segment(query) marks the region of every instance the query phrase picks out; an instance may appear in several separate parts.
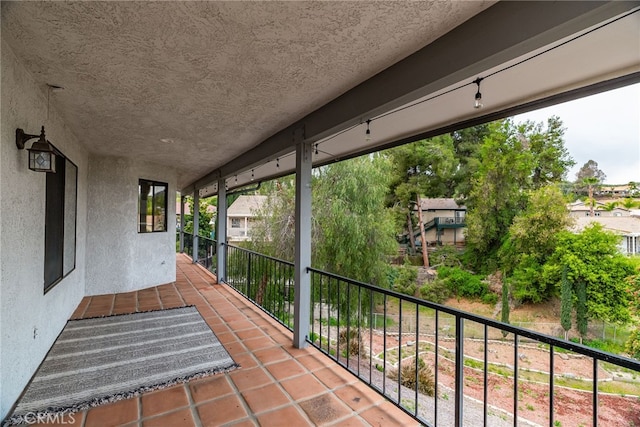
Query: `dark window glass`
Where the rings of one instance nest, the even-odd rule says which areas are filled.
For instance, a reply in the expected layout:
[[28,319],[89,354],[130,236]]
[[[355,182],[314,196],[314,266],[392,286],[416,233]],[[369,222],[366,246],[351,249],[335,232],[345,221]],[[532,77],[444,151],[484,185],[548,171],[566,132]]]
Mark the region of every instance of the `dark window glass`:
[[77,166],[58,152],[56,159],[56,173],[46,173],[45,232],[44,291],[46,292],[52,288],[64,277],[75,269],[77,186]]
[[149,180],[139,179],[139,210],[138,214],[139,218],[139,224],[138,229],[140,233],[155,232],[163,232],[167,230],[167,204],[168,184]]

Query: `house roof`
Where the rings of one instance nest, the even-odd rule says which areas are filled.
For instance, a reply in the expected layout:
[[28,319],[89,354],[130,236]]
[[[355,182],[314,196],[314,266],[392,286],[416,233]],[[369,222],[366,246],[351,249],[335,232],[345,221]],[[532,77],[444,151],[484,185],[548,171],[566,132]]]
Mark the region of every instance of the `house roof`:
[[251,217],[256,216],[256,212],[263,206],[267,199],[267,196],[259,195],[241,195],[228,207],[227,214],[228,217]]
[[[577,201],[567,204],[569,211],[574,212],[590,211],[590,207],[586,203],[582,201]],[[605,203],[600,202],[596,201],[594,208],[595,211],[604,211]],[[616,206],[612,211],[619,211],[630,212],[629,210],[621,206]]]
[[421,206],[423,211],[428,210],[466,210],[466,207],[464,205],[460,205],[452,198],[421,198]]
[[576,221],[571,229],[577,232],[581,231],[588,225],[595,222],[599,223],[607,230],[623,235],[640,235],[640,218],[629,216],[627,217],[583,217],[575,218]]

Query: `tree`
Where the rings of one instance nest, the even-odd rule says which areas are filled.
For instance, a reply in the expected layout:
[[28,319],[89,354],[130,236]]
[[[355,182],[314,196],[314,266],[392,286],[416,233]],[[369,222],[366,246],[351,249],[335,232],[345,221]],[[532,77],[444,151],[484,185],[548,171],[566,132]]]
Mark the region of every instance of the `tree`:
[[599,169],[597,161],[592,160],[588,160],[580,169],[576,174],[576,182],[581,183],[585,178],[589,178],[591,177],[596,178],[599,183],[603,183],[606,179],[606,175],[603,171]]
[[621,204],[624,208],[628,209],[632,209],[638,205],[634,199],[630,198],[624,198]]
[[564,331],[564,339],[568,340],[568,332],[572,326],[572,303],[573,297],[572,286],[567,277],[567,268],[565,265],[562,271],[561,294],[561,314],[560,319],[561,325]]
[[614,210],[618,205],[618,202],[614,201],[610,202],[608,202],[604,204],[603,209],[604,210],[609,212]]
[[514,218],[509,230],[508,236],[500,251],[502,269],[511,276],[511,280],[514,297],[520,301],[529,301],[537,303],[547,299],[552,295],[554,288],[546,286],[541,274],[542,267],[555,250],[558,234],[568,228],[573,222],[566,208],[566,200],[557,186],[549,185],[530,192],[526,208]]
[[[213,230],[211,221],[213,214],[208,211],[208,206],[211,206],[212,198],[200,199],[199,208],[198,228],[200,236],[211,237],[211,233]],[[185,232],[189,233],[193,233],[194,228],[193,219],[193,214],[185,215]],[[187,196],[187,203],[189,206],[191,212],[194,212],[194,202],[193,197]]]
[[586,316],[591,319],[611,322],[626,323],[630,320],[629,303],[626,278],[633,274],[633,265],[631,260],[620,253],[618,249],[620,237],[613,233],[605,230],[599,223],[592,223],[579,233],[574,233],[567,231],[560,233],[555,251],[543,268],[542,279],[549,282],[545,285],[551,287],[555,286],[559,288],[561,284],[561,274],[563,267],[567,266],[567,274],[570,281],[576,284],[576,294],[578,294],[578,284],[583,283],[585,287],[586,303]]
[[596,177],[585,177],[582,181],[583,185],[587,186],[588,196],[588,204],[590,208],[590,216],[592,217],[594,216],[594,212],[595,200],[593,196],[594,191],[594,187],[599,185],[600,183]]
[[415,247],[411,214],[416,206],[418,216],[417,227],[421,230],[423,261],[425,267],[429,265],[421,218],[420,201],[421,197],[451,197],[455,189],[455,183],[454,176],[458,165],[454,151],[453,140],[450,135],[442,135],[434,138],[419,141],[392,149],[388,152],[391,159],[392,171],[390,201],[388,205],[398,207],[397,211],[398,215],[397,223],[402,224],[406,223],[412,248]]
[[[502,285],[502,299],[501,318],[502,323],[509,323],[510,312],[509,299],[509,292],[507,284],[505,280]],[[503,330],[502,333],[504,338],[505,336],[506,338],[507,332]]]
[[387,158],[378,155],[373,157],[365,156],[332,164],[319,169],[313,184],[313,217],[316,230],[314,239],[315,243],[314,262],[319,268],[357,280],[385,287],[388,287],[386,255],[393,254],[396,250],[393,222],[390,211],[385,208],[386,197],[389,190],[390,174],[390,166]]
[[520,190],[529,188],[533,162],[532,154],[525,149],[511,120],[489,123],[490,133],[479,150],[479,165],[476,178],[472,180],[472,186],[466,202],[468,209],[466,217],[467,227],[466,238],[468,258],[475,261],[477,267],[491,268],[486,261],[495,260],[496,253],[506,235],[515,215],[526,205],[526,195]]
[[583,194],[588,193],[590,199],[593,199],[593,193],[594,187],[598,187],[605,181],[606,177],[605,173],[598,168],[598,163],[593,160],[588,160],[577,173],[576,176],[575,186],[577,191]]

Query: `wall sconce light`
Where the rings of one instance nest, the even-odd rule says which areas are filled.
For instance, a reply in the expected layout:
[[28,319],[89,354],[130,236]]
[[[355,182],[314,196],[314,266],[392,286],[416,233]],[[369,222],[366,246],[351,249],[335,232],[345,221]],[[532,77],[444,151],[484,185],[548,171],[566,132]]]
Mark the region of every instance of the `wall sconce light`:
[[25,149],[25,143],[32,139],[39,138],[28,150],[29,152],[29,169],[39,172],[46,172],[55,173],[56,161],[56,156],[55,151],[49,142],[46,140],[44,126],[42,126],[40,135],[36,135],[26,134],[22,129],[18,128],[16,130],[16,144],[19,150]]

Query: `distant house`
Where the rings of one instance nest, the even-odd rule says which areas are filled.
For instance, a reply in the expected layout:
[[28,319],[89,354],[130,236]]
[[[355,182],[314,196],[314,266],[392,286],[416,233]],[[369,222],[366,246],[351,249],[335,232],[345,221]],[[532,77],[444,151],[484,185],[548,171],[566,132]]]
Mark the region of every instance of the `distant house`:
[[262,207],[268,196],[256,195],[241,195],[228,207],[227,214],[227,240],[231,242],[246,241],[251,239],[251,230],[258,212]]
[[[620,206],[616,206],[613,210],[605,210],[605,204],[600,202],[596,201],[593,208],[595,217],[627,217],[631,215],[631,211],[630,210]],[[571,217],[578,218],[591,216],[589,204],[583,201],[576,201],[567,205]]]
[[640,217],[633,216],[615,217],[604,217],[580,217],[576,218],[575,223],[571,230],[578,232],[581,231],[589,224],[595,222],[600,223],[605,230],[611,231],[621,236],[619,247],[620,252],[626,255],[635,255],[640,254]]
[[627,184],[623,185],[607,185],[605,184],[600,187],[598,191],[598,195],[606,195],[614,197],[626,197],[630,195],[632,191],[631,187]]
[[[463,244],[465,239],[464,230],[466,226],[466,207],[457,204],[455,200],[451,198],[421,198],[422,217],[425,229],[427,244],[431,246],[438,244]],[[417,244],[421,244],[420,235],[420,230],[414,230]]]

